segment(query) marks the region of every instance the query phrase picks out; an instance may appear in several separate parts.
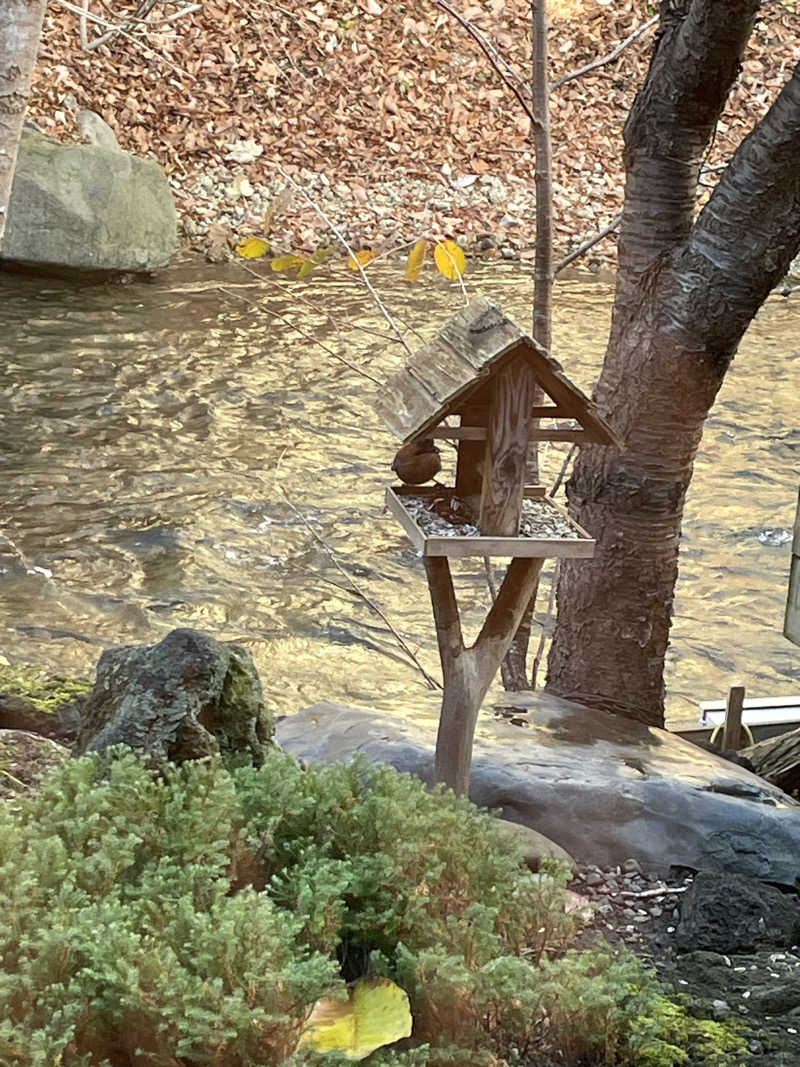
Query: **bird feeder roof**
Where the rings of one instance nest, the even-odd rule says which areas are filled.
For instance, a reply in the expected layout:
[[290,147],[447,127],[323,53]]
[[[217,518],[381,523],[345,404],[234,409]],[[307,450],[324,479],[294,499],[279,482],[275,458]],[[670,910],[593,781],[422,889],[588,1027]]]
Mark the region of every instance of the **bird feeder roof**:
[[405,442],[429,435],[447,416],[458,414],[476,394],[511,358],[522,355],[526,358],[539,385],[555,404],[554,415],[573,419],[580,424],[582,441],[605,444],[621,444],[612,429],[600,416],[591,400],[565,376],[560,364],[537,342],[510,320],[496,303],[479,294],[447,322],[434,340],[420,349],[403,368],[391,377],[377,401],[376,410],[394,434]]

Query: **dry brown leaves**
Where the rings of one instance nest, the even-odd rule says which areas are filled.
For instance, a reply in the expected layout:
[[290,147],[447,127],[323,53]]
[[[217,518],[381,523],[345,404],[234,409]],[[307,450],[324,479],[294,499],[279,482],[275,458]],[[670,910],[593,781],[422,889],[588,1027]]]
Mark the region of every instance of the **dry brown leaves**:
[[[456,23],[427,0],[279,0],[204,0],[201,10],[166,23],[184,4],[157,2],[143,24],[130,30],[140,43],[121,37],[89,54],[81,50],[77,15],[54,1],[49,8],[35,81],[32,115],[58,137],[72,136],[72,117],[63,106],[64,93],[72,91],[80,104],[98,110],[115,129],[124,148],[156,156],[171,174],[190,176],[222,164],[233,143],[250,137],[263,147],[263,155],[241,168],[252,181],[268,179],[273,161],[291,173],[321,171],[352,186],[357,201],[367,202],[376,183],[401,176],[441,180],[441,165],[449,162],[453,174],[492,174],[529,183],[532,177],[528,121],[475,44]],[[611,64],[554,92],[552,117],[558,226],[563,237],[589,231],[597,220],[610,218],[621,206],[621,132],[632,98],[646,70],[653,35],[650,31]],[[739,82],[719,127],[710,162],[723,159],[764,111],[795,62],[800,16],[776,0],[763,5]],[[649,17],[644,0],[587,0],[579,17],[553,17],[550,36],[553,79],[606,53]],[[461,0],[458,8],[493,40],[524,78],[529,74],[528,0]],[[107,4],[92,0],[92,13],[117,20],[137,9],[129,0]]]

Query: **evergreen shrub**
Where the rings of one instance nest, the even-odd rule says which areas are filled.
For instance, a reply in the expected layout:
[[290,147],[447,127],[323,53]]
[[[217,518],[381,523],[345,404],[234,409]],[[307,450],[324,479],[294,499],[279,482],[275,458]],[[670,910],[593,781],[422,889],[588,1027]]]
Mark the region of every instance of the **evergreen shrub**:
[[681,1062],[681,1048],[669,1039],[681,1029],[684,1047],[696,1022],[664,998],[653,978],[633,957],[563,952],[574,927],[562,904],[567,871],[554,864],[546,875],[529,873],[518,849],[489,816],[448,792],[427,792],[417,779],[363,763],[304,771],[288,755],[272,753],[262,768],[225,766],[217,759],[154,768],[130,752],[72,760],[51,772],[38,792],[0,810],[0,1058],[1,1067],[263,1067],[346,1063],[342,1056],[294,1050],[309,1009],[319,997],[344,990],[345,981],[371,971],[394,978],[410,995],[416,1048],[378,1050],[366,1061],[370,1067],[425,1067],[557,1062],[539,1057],[563,1051],[582,1057],[562,1063],[631,1064],[664,1067]]

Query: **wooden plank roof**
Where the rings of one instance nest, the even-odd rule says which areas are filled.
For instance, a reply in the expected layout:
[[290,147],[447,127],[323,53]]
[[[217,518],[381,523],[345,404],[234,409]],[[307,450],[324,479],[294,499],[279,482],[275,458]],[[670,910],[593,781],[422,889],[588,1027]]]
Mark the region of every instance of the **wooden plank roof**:
[[469,393],[486,382],[505,361],[515,355],[524,354],[539,384],[564,413],[579,422],[585,432],[585,441],[620,445],[612,429],[598,413],[592,401],[566,377],[560,364],[541,346],[509,319],[497,304],[479,294],[447,322],[433,341],[420,349],[401,370],[392,376],[376,401],[376,410],[391,430],[405,442],[426,435],[446,417],[457,412]]

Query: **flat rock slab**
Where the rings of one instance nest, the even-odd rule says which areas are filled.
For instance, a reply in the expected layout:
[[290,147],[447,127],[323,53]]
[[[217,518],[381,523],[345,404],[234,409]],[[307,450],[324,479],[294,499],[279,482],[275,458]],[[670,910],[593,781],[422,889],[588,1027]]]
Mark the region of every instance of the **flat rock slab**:
[[[578,862],[609,866],[633,857],[647,870],[666,874],[672,865],[710,871],[728,871],[791,886],[800,885],[800,804],[750,772],[667,732],[538,692],[524,696],[527,727],[481,718],[474,755],[470,796],[480,806],[499,810],[504,818],[531,827],[562,846]],[[276,723],[276,739],[286,750],[309,763],[345,761],[358,753],[431,781],[435,728],[333,703],[322,702]]]

